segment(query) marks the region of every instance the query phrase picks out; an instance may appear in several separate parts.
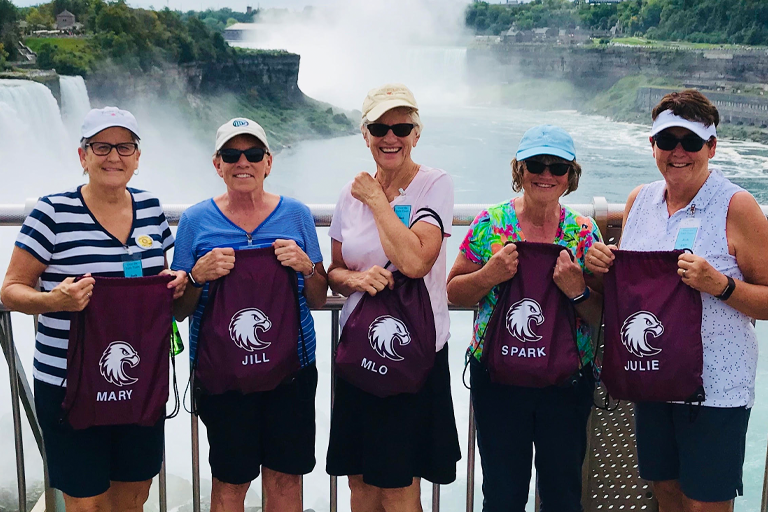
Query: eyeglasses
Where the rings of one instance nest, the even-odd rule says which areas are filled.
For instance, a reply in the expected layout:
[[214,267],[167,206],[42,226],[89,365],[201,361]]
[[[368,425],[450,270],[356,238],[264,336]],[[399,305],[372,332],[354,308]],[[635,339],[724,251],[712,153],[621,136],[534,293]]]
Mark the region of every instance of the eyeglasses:
[[400,137],[406,137],[411,133],[415,125],[411,123],[401,123],[393,125],[389,125],[381,123],[375,123],[366,125],[370,134],[376,137],[382,137],[386,136],[390,129],[391,129],[395,136]]
[[551,174],[558,177],[566,175],[572,168],[572,164],[566,163],[557,163],[545,164],[537,160],[525,159],[527,160],[523,160],[528,171],[533,174],[542,174],[545,168],[549,168]]
[[245,150],[240,150],[232,148],[227,148],[219,150],[219,154],[224,162],[230,164],[237,163],[242,155],[244,154],[248,162],[254,163],[261,162],[268,152],[265,148],[253,147]]
[[90,147],[93,153],[98,156],[106,156],[110,154],[113,148],[115,148],[120,156],[128,157],[133,155],[138,148],[138,143],[125,143],[113,144],[101,142],[87,143],[84,147]]
[[654,142],[659,149],[666,151],[672,151],[677,147],[678,143],[682,145],[685,152],[699,152],[707,141],[695,135],[682,138],[678,138],[662,132],[653,136]]

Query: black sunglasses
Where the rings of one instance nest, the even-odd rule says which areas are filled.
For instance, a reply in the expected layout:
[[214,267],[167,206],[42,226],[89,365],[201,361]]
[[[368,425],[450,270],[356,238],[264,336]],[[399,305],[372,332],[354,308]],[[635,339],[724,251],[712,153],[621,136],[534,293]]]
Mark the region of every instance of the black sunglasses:
[[237,163],[243,153],[248,161],[249,162],[254,163],[261,162],[266,154],[268,154],[267,150],[263,148],[254,147],[244,150],[240,150],[232,148],[227,148],[219,150],[219,154],[224,162],[230,164]]
[[662,132],[653,136],[654,142],[659,149],[666,151],[671,151],[675,149],[679,142],[686,152],[699,152],[707,141],[695,135],[682,138],[678,138],[669,134],[666,134]]
[[375,123],[366,125],[370,134],[376,137],[382,137],[386,136],[390,129],[391,129],[395,136],[400,137],[406,137],[411,133],[415,125],[411,123],[401,123],[393,125],[389,125],[381,123]]
[[572,169],[572,164],[566,163],[557,163],[545,164],[537,160],[525,159],[527,160],[523,160],[528,171],[533,174],[542,174],[545,168],[549,168],[551,174],[558,177],[566,175]]

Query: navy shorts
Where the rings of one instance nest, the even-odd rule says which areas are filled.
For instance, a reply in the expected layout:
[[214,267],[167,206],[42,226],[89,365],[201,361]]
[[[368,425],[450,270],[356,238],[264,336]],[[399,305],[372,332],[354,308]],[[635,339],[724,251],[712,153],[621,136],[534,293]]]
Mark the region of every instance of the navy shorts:
[[411,485],[414,478],[423,478],[433,483],[448,484],[456,480],[456,463],[461,457],[451,394],[447,345],[436,356],[434,365],[427,378],[425,385],[416,393],[404,393],[383,398],[365,392],[340,378],[336,378],[336,391],[332,414],[326,470],[330,475],[361,475],[366,484],[382,488],[403,488]]
[[684,404],[640,402],[635,405],[635,426],[640,477],[650,481],[678,480],[683,493],[690,499],[705,502],[717,502],[728,501],[743,493],[742,474],[745,452],[745,443],[750,410],[743,407],[731,408],[700,407]]
[[206,427],[210,449],[209,460],[213,477],[228,484],[242,484],[250,482],[259,476],[261,465],[278,472],[299,475],[310,473],[315,465],[315,398],[318,376],[316,365],[311,365],[300,370],[291,381],[280,384],[275,390],[245,394],[233,391],[217,395],[209,395],[196,391],[198,415]]
[[151,427],[133,425],[103,426],[74,430],[63,417],[62,405],[67,389],[34,380],[35,405],[43,436],[51,486],[72,497],[83,498],[96,496],[108,491],[111,481],[128,482],[139,482],[149,480],[158,474],[162,465],[164,442],[164,417]]
[[528,498],[534,447],[540,499],[540,511],[545,512],[581,512],[582,466],[586,452],[587,424],[591,412],[595,382],[591,365],[584,368],[582,376],[573,387],[552,386],[541,388],[533,388],[505,385],[492,382],[484,365],[471,356],[470,363],[471,393],[477,429],[477,439],[483,473],[483,512],[524,512]]

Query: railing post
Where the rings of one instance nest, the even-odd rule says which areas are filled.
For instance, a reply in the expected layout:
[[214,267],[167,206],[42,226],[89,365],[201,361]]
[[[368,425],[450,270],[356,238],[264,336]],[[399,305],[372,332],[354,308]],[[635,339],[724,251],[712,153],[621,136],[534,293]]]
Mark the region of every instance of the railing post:
[[158,478],[159,492],[159,512],[167,512],[167,491],[166,468],[166,457],[165,440],[164,438],[163,456],[163,460]]
[[[467,485],[466,508],[466,512],[473,512],[474,506],[475,476],[475,457],[476,433],[474,411],[471,396],[470,394],[469,405],[468,428],[467,468]],[[473,327],[479,313],[476,308],[473,315]]]
[[21,420],[19,384],[16,362],[16,356],[13,338],[11,320],[11,315],[9,311],[5,311],[0,314],[0,330],[2,330],[2,341],[5,346],[5,352],[8,364],[11,393],[12,416],[13,418],[16,459],[17,484],[19,508],[19,512],[27,512],[26,493],[26,484]]
[[433,483],[432,486],[432,512],[439,512],[440,508],[440,485]]
[[594,219],[603,237],[607,241],[608,239],[608,234],[609,216],[610,206],[605,197],[599,196],[593,197]]
[[761,506],[760,511],[763,512],[768,512],[768,449],[766,455],[766,462],[765,466],[763,483],[762,494]]
[[[193,512],[201,512],[200,479],[199,444],[199,431],[198,418],[195,412],[194,402],[195,398],[194,393],[194,388],[195,384],[194,379],[192,375],[190,387],[190,409],[194,412],[190,414],[191,422],[192,480],[193,502]],[[193,372],[192,367],[189,372]]]
[[[331,394],[331,414],[332,414],[335,395],[335,354],[340,335],[340,312],[337,308],[331,311]],[[330,475],[330,512],[337,512],[337,476]]]

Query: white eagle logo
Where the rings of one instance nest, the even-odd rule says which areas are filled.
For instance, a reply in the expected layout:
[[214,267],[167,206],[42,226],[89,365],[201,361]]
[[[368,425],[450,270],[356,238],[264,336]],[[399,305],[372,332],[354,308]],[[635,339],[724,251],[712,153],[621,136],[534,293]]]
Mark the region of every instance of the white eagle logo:
[[261,329],[263,333],[267,331],[273,326],[268,317],[261,310],[254,308],[247,308],[239,311],[232,317],[229,327],[229,332],[232,339],[238,347],[250,352],[267,348],[271,343],[259,339],[257,330]]
[[621,328],[621,338],[622,342],[629,352],[638,357],[653,356],[661,352],[661,349],[654,348],[648,344],[647,337],[648,334],[655,338],[661,335],[664,331],[664,327],[653,313],[646,311],[639,311],[628,317],[624,322]]
[[122,341],[116,341],[111,343],[105,350],[99,362],[99,368],[102,375],[107,382],[121,387],[131,385],[138,381],[139,379],[126,375],[124,368],[125,363],[131,368],[135,367],[140,363],[140,358],[137,352],[129,343]]
[[397,361],[403,360],[403,357],[396,353],[394,346],[397,340],[401,346],[408,345],[411,341],[411,337],[405,324],[401,320],[387,315],[376,318],[369,327],[368,335],[372,348],[382,357]]
[[540,306],[535,300],[526,298],[521,300],[510,307],[506,316],[506,326],[510,335],[524,342],[532,342],[539,341],[542,337],[533,332],[531,322],[533,322],[537,325],[541,325],[545,320]]

